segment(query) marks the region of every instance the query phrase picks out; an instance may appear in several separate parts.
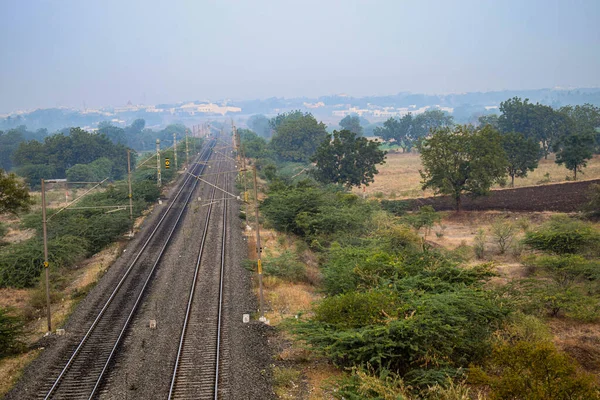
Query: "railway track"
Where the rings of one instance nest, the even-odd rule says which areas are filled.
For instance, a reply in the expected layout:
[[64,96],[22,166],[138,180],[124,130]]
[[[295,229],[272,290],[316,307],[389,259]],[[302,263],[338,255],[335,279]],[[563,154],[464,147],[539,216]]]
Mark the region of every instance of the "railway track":
[[[228,389],[226,373],[222,374],[221,369],[228,361],[227,346],[221,347],[227,339],[222,322],[225,307],[224,292],[229,207],[227,200],[215,202],[215,189],[213,188],[199,252],[197,258],[193,280],[190,289],[185,317],[180,337],[178,351],[172,376],[168,399],[180,400],[191,399],[217,399],[224,396]],[[232,182],[227,173],[221,173],[218,181],[227,192],[232,190]],[[219,163],[221,171],[231,169],[232,162],[222,156]],[[207,255],[206,248],[220,249]],[[220,214],[212,211],[214,209],[220,210]]]
[[[196,188],[198,181],[188,174],[165,211],[104,304],[81,340],[71,346],[67,356],[57,367],[57,372],[51,375],[38,398],[49,399],[90,399],[95,397],[112,360],[144,295],[150,281],[177,227]],[[204,162],[211,156],[215,141],[211,141],[203,149],[198,159],[202,162],[194,164],[191,172],[196,175],[201,175],[206,167]]]

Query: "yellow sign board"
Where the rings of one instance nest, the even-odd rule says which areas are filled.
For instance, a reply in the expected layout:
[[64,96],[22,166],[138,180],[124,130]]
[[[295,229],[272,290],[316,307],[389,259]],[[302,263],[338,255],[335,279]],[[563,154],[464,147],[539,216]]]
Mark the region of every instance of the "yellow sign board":
[[169,158],[165,158],[165,169],[169,169],[170,167],[170,160]]
[[49,263],[46,261],[44,261],[43,265],[46,269],[47,268],[49,267]]
[[258,261],[258,274],[262,274],[262,266],[261,259],[256,260]]

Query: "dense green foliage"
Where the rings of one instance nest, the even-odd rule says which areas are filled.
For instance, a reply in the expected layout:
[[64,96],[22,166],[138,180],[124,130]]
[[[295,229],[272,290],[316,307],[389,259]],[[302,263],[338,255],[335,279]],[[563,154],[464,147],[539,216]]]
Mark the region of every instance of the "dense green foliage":
[[399,145],[404,151],[409,152],[416,144],[421,139],[425,137],[434,129],[450,127],[454,125],[453,118],[440,110],[431,110],[415,116],[409,113],[399,119],[391,118],[385,121],[383,127],[375,128],[374,134],[387,141],[393,141]]
[[374,177],[378,172],[376,166],[384,163],[386,153],[379,149],[379,143],[358,136],[350,130],[333,131],[332,140],[324,140],[316,151],[311,160],[316,163],[316,167],[313,171],[316,179],[324,183],[342,184],[348,187],[366,185],[374,181]]
[[293,233],[304,238],[309,242],[314,239],[329,240],[337,234],[343,232],[358,234],[365,229],[365,225],[372,211],[372,207],[368,204],[359,200],[356,195],[342,191],[335,187],[322,187],[310,181],[306,180],[289,186],[283,185],[271,189],[268,196],[261,205],[261,211],[271,225],[276,229],[280,231]]
[[[57,210],[48,210],[48,239],[50,268],[54,271],[72,266],[80,260],[97,252],[117,239],[131,228],[131,222],[127,209],[129,200],[127,182],[119,181],[98,192],[87,195],[77,203],[77,207],[124,206],[119,211],[96,208],[67,210],[54,215]],[[44,258],[41,235],[42,231],[42,223],[41,212],[38,211],[27,215],[23,218],[23,227],[35,229],[37,233],[33,239],[0,248],[0,287],[31,287],[36,283],[42,268]],[[135,171],[132,187],[133,213],[135,219],[147,206],[158,199],[160,192],[155,180],[155,170],[142,168]],[[163,172],[163,182],[167,182],[176,176],[175,168]],[[164,154],[168,157],[172,157],[173,151]],[[190,149],[195,150],[196,141]]]
[[508,174],[511,178],[511,186],[514,186],[514,181],[515,177],[526,177],[528,172],[537,168],[540,154],[540,148],[533,138],[527,138],[521,133],[510,132],[502,135],[502,145],[508,160],[507,170]]
[[113,166],[113,162],[109,159],[103,156],[88,164],[77,164],[70,168],[66,172],[66,177],[69,182],[98,182],[110,177]]
[[362,136],[364,131],[364,130],[361,124],[360,117],[353,115],[348,115],[342,119],[339,124],[342,130],[347,130],[353,132],[357,136]]
[[263,138],[267,139],[271,137],[271,129],[270,122],[268,118],[261,114],[256,114],[258,115],[253,115],[248,119],[247,124],[250,129],[255,132],[259,136]]
[[561,107],[559,111],[570,118],[573,123],[573,131],[580,134],[593,136],[595,141],[594,147],[596,153],[600,153],[600,107],[594,106],[590,104],[584,104],[582,105]]
[[28,189],[20,179],[14,173],[7,173],[2,169],[0,167],[0,214],[7,213],[11,213],[15,214],[22,211],[26,211],[29,209],[31,202]]
[[587,160],[591,159],[593,155],[593,150],[595,142],[594,136],[590,133],[575,133],[577,134],[566,135],[557,140],[554,146],[557,164],[564,164],[567,169],[573,171],[575,181],[577,178],[577,172],[582,172],[582,168],[587,165]]
[[72,128],[69,135],[59,134],[46,137],[43,143],[32,141],[21,143],[14,156],[14,160],[19,169],[17,170],[18,174],[26,178],[29,184],[34,187],[39,187],[39,179],[58,178],[65,178],[67,170],[77,164],[88,164],[100,158],[106,158],[112,162],[110,177],[114,179],[121,179],[127,171],[127,148],[121,144],[113,144],[106,135],[89,133],[79,128]]
[[505,153],[501,143],[501,135],[489,125],[478,130],[468,126],[457,126],[453,129],[445,128],[435,130],[431,136],[420,143],[419,147],[423,168],[421,172],[423,189],[431,188],[436,193],[451,195],[456,202],[457,211],[460,211],[460,201],[463,193],[469,193],[473,195],[484,195],[488,193],[491,186],[495,183],[503,182],[506,171],[507,162]]
[[22,320],[18,317],[11,314],[10,311],[4,308],[0,308],[0,358],[19,352],[25,348],[25,344],[20,341],[20,338],[24,331],[24,326]]
[[515,132],[523,134],[527,139],[532,139],[538,143],[541,143],[543,154],[547,156],[557,140],[561,137],[572,132],[572,121],[568,116],[546,105],[529,103],[528,99],[522,100],[517,97],[501,102],[500,109],[502,113],[499,117],[498,124],[501,131],[505,133],[510,132]]
[[491,370],[488,374],[480,369],[476,369],[471,372],[471,380],[476,383],[488,385],[491,390],[489,394],[489,399],[568,400],[589,400],[600,399],[600,394],[594,383],[593,376],[578,372],[576,364],[570,357],[557,351],[554,345],[548,342],[537,342],[520,341],[515,343],[505,343],[496,345],[488,362]]
[[320,143],[327,139],[328,136],[325,124],[319,122],[309,113],[304,114],[297,111],[284,114],[280,114],[271,121],[275,131],[270,143],[271,147],[279,159],[283,161],[296,161],[305,162],[309,160],[315,152]]
[[527,232],[524,243],[535,249],[549,252],[557,254],[571,254],[579,252],[600,244],[600,233],[589,224],[573,219],[555,217],[537,229]]
[[441,254],[434,252],[421,253],[411,248],[392,252],[376,240],[371,246],[355,249],[351,247],[333,248],[324,267],[325,289],[330,295],[317,306],[313,320],[298,324],[294,329],[299,336],[340,365],[347,366],[370,364],[378,370],[387,369],[400,373],[405,381],[417,387],[444,381],[447,375],[460,374],[461,369],[485,356],[491,334],[509,311],[481,288],[484,281],[491,276],[489,269],[484,267],[472,269],[460,268]]
[[247,129],[238,129],[238,133],[240,136],[242,149],[245,157],[255,159],[264,159],[270,157],[267,141],[252,131]]

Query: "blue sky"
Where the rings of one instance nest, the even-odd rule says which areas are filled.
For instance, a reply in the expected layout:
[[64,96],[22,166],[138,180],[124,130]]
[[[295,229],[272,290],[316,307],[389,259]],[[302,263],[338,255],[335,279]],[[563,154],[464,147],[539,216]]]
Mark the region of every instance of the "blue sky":
[[313,96],[343,93],[354,95],[391,94],[403,91],[434,93],[544,88],[558,86],[600,86],[600,1],[476,0],[430,1],[426,0],[318,1],[257,0],[243,1],[64,0],[60,1],[0,0],[0,113],[25,108],[65,106],[92,107],[124,104],[128,101],[150,104],[193,99],[251,98]]

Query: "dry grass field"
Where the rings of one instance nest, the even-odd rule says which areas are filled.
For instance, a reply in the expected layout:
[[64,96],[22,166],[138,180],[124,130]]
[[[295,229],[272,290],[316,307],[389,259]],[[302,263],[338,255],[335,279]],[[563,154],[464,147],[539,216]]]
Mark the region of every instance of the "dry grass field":
[[[386,163],[378,168],[379,172],[375,177],[375,181],[366,188],[365,193],[369,196],[382,197],[388,199],[400,199],[421,197],[433,195],[432,191],[422,191],[420,182],[421,178],[418,170],[422,168],[419,154],[413,153],[407,154],[391,152],[387,156]],[[554,155],[550,155],[548,160],[541,160],[537,169],[530,173],[526,178],[515,178],[515,187],[531,186],[546,183],[557,183],[566,181],[568,177],[572,177],[572,172],[554,162]],[[584,180],[600,178],[600,156],[596,155],[583,170],[583,174],[578,174],[578,180]],[[355,189],[356,193],[363,193],[363,189]]]

